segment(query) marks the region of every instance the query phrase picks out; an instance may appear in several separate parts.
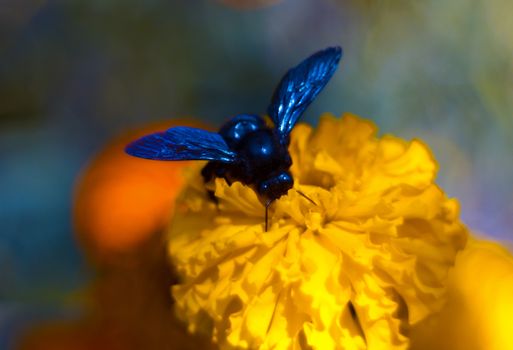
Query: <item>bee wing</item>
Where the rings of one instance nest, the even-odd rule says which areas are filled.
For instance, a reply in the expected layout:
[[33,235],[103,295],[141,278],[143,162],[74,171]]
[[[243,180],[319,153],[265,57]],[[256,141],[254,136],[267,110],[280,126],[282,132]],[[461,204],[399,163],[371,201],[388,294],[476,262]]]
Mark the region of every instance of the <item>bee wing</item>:
[[125,149],[126,153],[141,158],[157,160],[201,160],[218,161],[226,163],[231,163],[236,162],[238,158],[236,153],[230,149],[224,140],[219,134],[201,129],[188,127],[174,127],[164,132],[160,132],[147,135],[129,144]]
[[301,115],[310,104],[316,97],[328,82],[334,73],[342,56],[342,49],[339,47],[331,47],[324,50],[317,52],[303,61],[298,65],[287,72],[280,82],[275,91],[268,109],[268,113],[275,125],[275,129],[278,133],[282,143],[288,143],[288,136]]

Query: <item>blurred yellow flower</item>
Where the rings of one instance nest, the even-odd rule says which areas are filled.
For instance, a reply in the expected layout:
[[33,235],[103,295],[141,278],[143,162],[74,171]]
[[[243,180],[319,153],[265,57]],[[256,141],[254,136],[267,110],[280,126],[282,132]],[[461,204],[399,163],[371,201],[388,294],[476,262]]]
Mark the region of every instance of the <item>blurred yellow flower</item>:
[[413,350],[513,350],[512,324],[513,306],[513,256],[503,247],[496,243],[476,240],[470,240],[468,245],[457,257],[455,267],[450,273],[448,287],[448,302],[440,314],[435,314],[413,330]]
[[[211,184],[219,203],[215,205],[208,197],[198,169],[189,175],[189,185],[178,199],[175,216],[171,224],[168,247],[170,259],[182,280],[172,290],[178,316],[186,322],[190,331],[208,333],[221,348],[267,349],[406,349],[409,345],[409,329],[443,306],[447,275],[457,253],[465,244],[468,230],[459,222],[457,201],[449,198],[434,183],[437,166],[426,146],[418,140],[407,142],[391,136],[377,137],[375,125],[351,114],[339,119],[325,114],[316,130],[306,125],[297,125],[291,136],[290,152],[294,162],[291,170],[295,179],[294,189],[271,206],[269,231],[264,233],[264,209],[253,191],[237,182],[230,186],[221,178]],[[312,198],[316,205],[306,200],[296,190]]]

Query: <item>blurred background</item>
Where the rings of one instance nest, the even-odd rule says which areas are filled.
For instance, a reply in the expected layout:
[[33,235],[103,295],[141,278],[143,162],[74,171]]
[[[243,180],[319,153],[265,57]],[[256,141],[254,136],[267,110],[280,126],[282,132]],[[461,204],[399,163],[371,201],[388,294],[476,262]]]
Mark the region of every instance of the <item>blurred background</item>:
[[304,121],[315,124],[321,112],[351,112],[374,121],[383,133],[391,133],[408,139],[419,138],[429,144],[440,164],[438,182],[450,196],[460,198],[463,221],[476,233],[502,241],[513,241],[513,48],[513,3],[508,0],[309,0],[255,1],[175,0],[0,0],[0,349],[8,349],[19,332],[40,319],[73,317],[80,312],[79,302],[92,273],[75,241],[70,218],[74,181],[89,159],[108,141],[122,131],[145,123],[179,117],[193,117],[215,126],[241,112],[263,114],[275,86],[285,71],[313,52],[330,45],[343,45],[344,55],[341,67],[325,90],[306,112]]

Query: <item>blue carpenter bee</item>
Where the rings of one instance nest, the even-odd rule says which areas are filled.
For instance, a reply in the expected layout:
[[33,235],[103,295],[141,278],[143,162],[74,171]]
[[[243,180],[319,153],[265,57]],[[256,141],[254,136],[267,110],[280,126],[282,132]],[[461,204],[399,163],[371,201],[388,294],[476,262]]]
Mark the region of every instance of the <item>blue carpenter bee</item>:
[[[163,132],[148,135],[128,145],[125,150],[128,154],[138,157],[157,160],[209,160],[201,172],[206,183],[216,177],[224,178],[229,183],[238,181],[253,188],[265,206],[265,228],[267,232],[267,219],[268,207],[272,202],[288,192],[293,187],[293,178],[289,171],[292,161],[288,151],[290,140],[289,135],[294,126],[305,110],[316,97],[334,74],[342,55],[341,47],[331,47],[314,54],[287,72],[278,85],[273,95],[267,112],[274,125],[270,127],[263,118],[257,115],[242,114],[236,116],[224,124],[217,133],[190,127],[175,127]],[[311,201],[307,196],[299,193]]]

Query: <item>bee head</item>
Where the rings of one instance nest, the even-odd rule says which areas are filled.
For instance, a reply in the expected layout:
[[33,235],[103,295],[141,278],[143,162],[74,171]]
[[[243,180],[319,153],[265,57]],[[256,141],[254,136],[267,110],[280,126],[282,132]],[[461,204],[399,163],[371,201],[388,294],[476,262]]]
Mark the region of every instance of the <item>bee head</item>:
[[287,193],[289,189],[293,188],[293,179],[291,174],[287,171],[282,171],[258,183],[257,190],[258,193],[265,202],[272,201],[278,198]]

